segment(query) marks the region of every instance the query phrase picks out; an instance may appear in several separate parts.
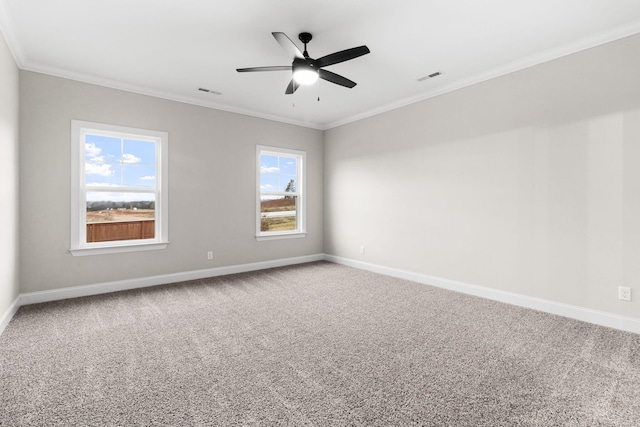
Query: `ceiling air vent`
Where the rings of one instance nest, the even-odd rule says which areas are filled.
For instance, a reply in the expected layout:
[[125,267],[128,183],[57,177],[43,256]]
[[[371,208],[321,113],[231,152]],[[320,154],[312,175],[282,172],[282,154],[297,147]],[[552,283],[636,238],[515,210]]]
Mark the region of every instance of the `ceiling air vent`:
[[204,92],[213,94],[218,95],[223,95],[219,92],[204,88],[198,88],[198,90]]
[[436,72],[435,72],[417,79],[417,80],[421,82],[429,79],[434,78],[441,75],[442,73],[438,71]]

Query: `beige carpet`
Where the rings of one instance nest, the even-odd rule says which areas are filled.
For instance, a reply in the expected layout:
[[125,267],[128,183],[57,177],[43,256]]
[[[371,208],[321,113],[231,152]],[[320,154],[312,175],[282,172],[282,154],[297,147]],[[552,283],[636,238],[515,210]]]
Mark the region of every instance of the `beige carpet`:
[[499,426],[640,426],[640,336],[324,262],[104,295],[22,307],[0,337],[0,425],[56,425],[252,425],[333,426],[356,425]]

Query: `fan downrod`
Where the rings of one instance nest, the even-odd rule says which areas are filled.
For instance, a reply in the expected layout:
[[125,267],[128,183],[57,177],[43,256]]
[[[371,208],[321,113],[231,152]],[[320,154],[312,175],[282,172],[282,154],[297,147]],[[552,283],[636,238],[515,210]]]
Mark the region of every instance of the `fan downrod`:
[[303,32],[299,34],[299,40],[303,42],[304,44],[304,49],[303,54],[304,58],[308,59],[309,57],[307,50],[307,43],[312,40],[312,35],[307,32]]

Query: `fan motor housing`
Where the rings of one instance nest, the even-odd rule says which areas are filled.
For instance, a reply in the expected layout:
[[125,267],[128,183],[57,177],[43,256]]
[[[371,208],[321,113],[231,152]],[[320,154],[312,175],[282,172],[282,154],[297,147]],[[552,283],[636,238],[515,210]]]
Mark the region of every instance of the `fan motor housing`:
[[294,70],[299,67],[301,67],[316,70],[316,72],[319,68],[315,60],[311,58],[295,58],[292,63],[292,66]]

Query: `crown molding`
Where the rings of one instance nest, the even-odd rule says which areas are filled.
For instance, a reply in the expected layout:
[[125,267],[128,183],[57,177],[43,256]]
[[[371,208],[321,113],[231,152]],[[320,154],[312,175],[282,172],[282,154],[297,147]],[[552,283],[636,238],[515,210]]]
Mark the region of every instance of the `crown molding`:
[[247,109],[234,107],[224,104],[152,89],[136,85],[125,84],[114,80],[106,79],[51,67],[29,61],[22,50],[15,33],[8,8],[4,0],[0,0],[0,31],[4,36],[17,64],[20,69],[54,76],[96,85],[164,99],[283,123],[324,131],[448,93],[501,76],[528,68],[585,50],[640,33],[640,20],[577,40],[500,66],[428,91],[390,103],[329,123],[321,123],[296,120],[282,116],[262,113]]
[[273,121],[319,130],[323,130],[322,127],[314,123],[303,122],[284,117],[262,113],[246,109],[233,107],[220,103],[204,101],[198,98],[178,95],[170,92],[160,91],[137,85],[132,85],[108,79],[68,71],[31,62],[27,62],[20,68],[23,70],[71,80],[94,85],[158,98],[162,99],[234,113],[258,118]]
[[0,32],[3,36],[11,52],[18,67],[22,69],[25,62],[25,57],[15,34],[14,26],[13,26],[8,8],[4,0],[0,0]]
[[393,110],[451,92],[508,74],[522,70],[592,48],[640,33],[640,20],[638,20],[617,28],[596,34],[568,43],[556,47],[494,68],[482,73],[471,76],[414,96],[403,99],[326,125],[322,130],[327,130]]

